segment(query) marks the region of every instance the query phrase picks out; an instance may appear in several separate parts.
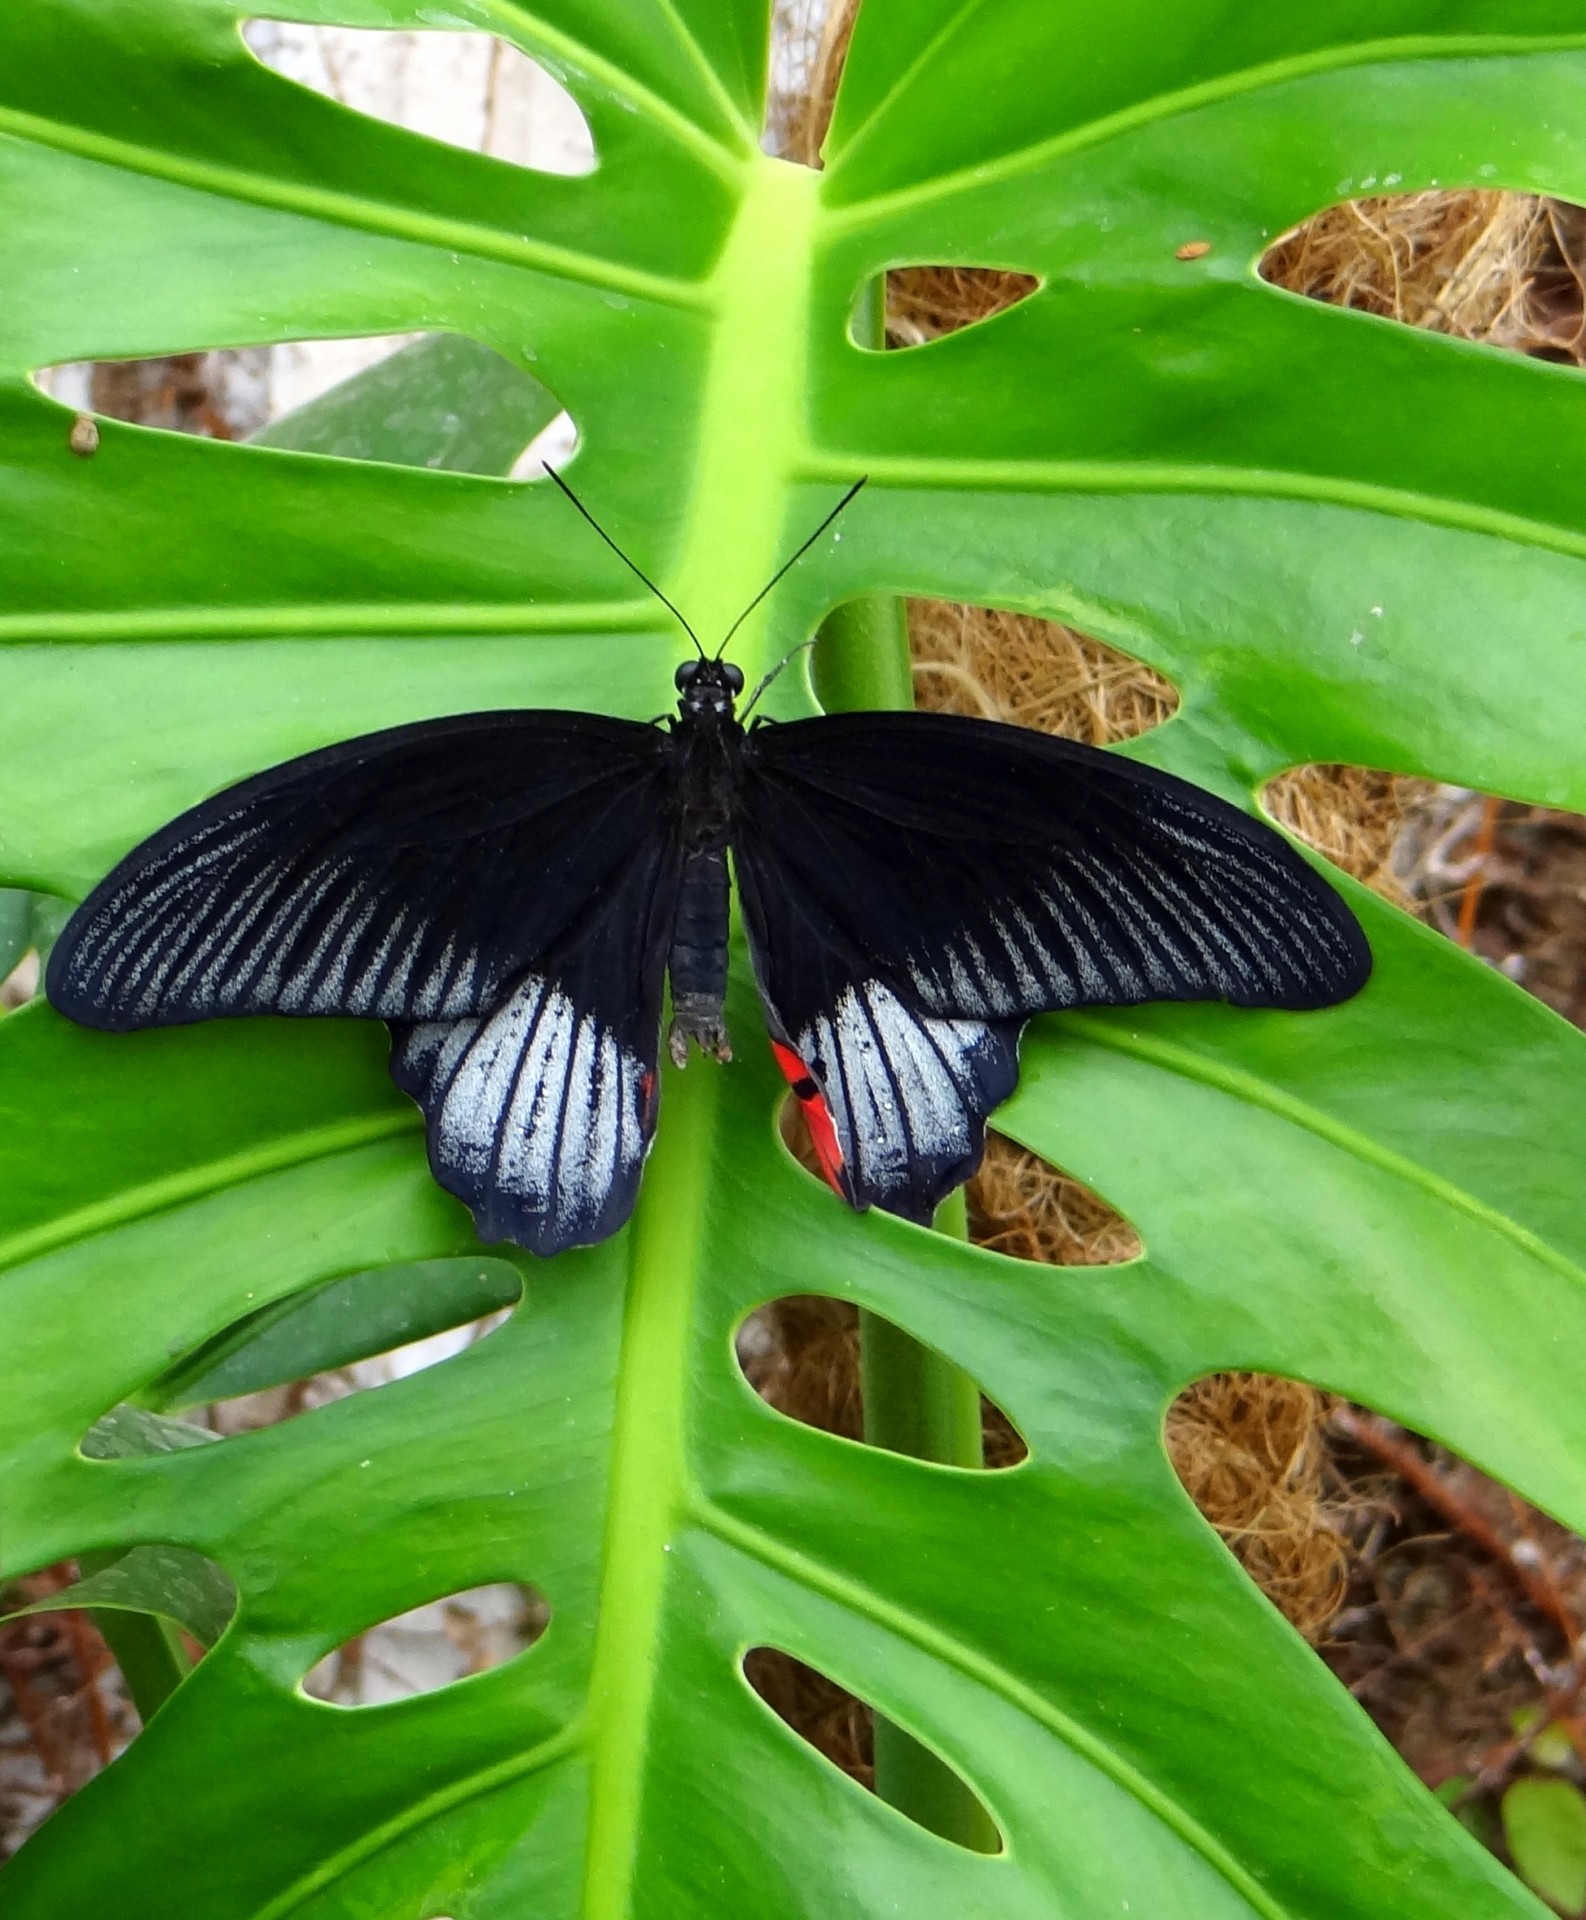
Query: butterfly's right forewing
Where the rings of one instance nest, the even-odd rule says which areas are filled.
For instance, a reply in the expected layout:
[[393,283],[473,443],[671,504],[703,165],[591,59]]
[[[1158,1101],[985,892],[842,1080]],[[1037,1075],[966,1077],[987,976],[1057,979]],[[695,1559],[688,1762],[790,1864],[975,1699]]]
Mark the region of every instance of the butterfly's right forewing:
[[130,853],[78,910],[51,956],[47,989],[55,1007],[83,1024],[121,1031],[244,1014],[351,1015],[403,1019],[452,1017],[489,1010],[524,961],[562,941],[593,898],[628,868],[641,841],[656,834],[667,742],[656,728],[584,714],[507,711],[454,717],[363,736],[270,769],[187,812]]
[[78,910],[50,957],[49,999],[78,1023],[120,1031],[250,1013],[377,1016],[394,1024],[393,1077],[424,1108],[435,1177],[470,1206],[484,1239],[510,1239],[543,1254],[606,1237],[630,1212],[653,1128],[661,992],[680,861],[677,811],[668,804],[669,737],[659,729],[589,714],[510,711],[431,721],[353,740],[269,770],[193,809],[132,852]]

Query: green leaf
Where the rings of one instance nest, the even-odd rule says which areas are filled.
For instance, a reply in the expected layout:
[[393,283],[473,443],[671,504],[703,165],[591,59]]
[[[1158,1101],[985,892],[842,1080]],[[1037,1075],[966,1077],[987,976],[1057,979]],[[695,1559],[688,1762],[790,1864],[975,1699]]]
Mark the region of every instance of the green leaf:
[[1506,1790],[1501,1805],[1504,1835],[1518,1870],[1532,1886],[1564,1914],[1579,1915],[1586,1907],[1586,1798],[1570,1781],[1527,1778],[1516,1782]]
[[[1468,957],[1351,887],[1377,954],[1372,986],[1347,1008],[1300,1017],[1173,1006],[1040,1022],[1002,1127],[1107,1194],[1140,1229],[1146,1257],[1109,1270],[1037,1270],[840,1205],[790,1164],[773,1131],[779,1092],[740,965],[734,1066],[666,1074],[661,1133],[629,1233],[525,1274],[524,1303],[495,1335],[440,1366],[261,1433],[157,1453],[87,1458],[86,1434],[217,1359],[241,1323],[274,1337],[348,1276],[478,1255],[463,1215],[428,1179],[415,1112],[389,1087],[377,1032],[265,1021],[117,1038],[75,1031],[37,1005],[0,1024],[0,1572],[159,1545],[209,1557],[237,1583],[237,1623],[137,1740],[4,1869],[7,1920],[114,1908],[119,1919],[307,1920],[925,1913],[1206,1920],[1514,1920],[1542,1909],[1419,1785],[1189,1507],[1161,1449],[1163,1409],[1199,1373],[1248,1366],[1314,1379],[1434,1435],[1576,1527],[1586,1526],[1583,1038]],[[1129,749],[1242,801],[1298,761],[1362,761],[1562,805],[1586,806],[1586,488],[1578,463],[1535,456],[1578,439],[1586,393],[1574,373],[1295,300],[1257,278],[1267,239],[1348,191],[1482,181],[1586,198],[1586,32],[1561,0],[1283,7],[866,0],[821,177],[758,152],[767,7],[744,0],[451,0],[446,22],[502,33],[558,72],[588,114],[601,164],[579,181],[532,176],[360,118],[263,70],[242,46],[235,0],[37,0],[0,18],[0,595],[0,880],[78,895],[143,834],[222,783],[324,741],[426,714],[517,703],[664,713],[680,637],[552,490],[467,474],[190,441],[107,421],[90,460],[28,371],[66,359],[403,330],[466,336],[547,384],[580,425],[579,490],[705,634],[720,632],[852,478],[872,485],[733,643],[750,680],[844,602],[914,591],[1055,615],[1156,664],[1181,690],[1178,717]],[[1030,1459],[996,1475],[835,1441],[770,1413],[735,1372],[734,1331],[768,1297],[815,1290],[852,1300],[970,1372],[1027,1437]],[[844,1682],[967,1783],[999,1827],[1002,1855],[951,1847],[838,1775],[758,1702],[739,1663],[766,1643]],[[523,1657],[418,1701],[334,1712],[297,1691],[323,1653],[406,1607],[493,1580],[534,1584],[553,1619]],[[1017,310],[915,352],[882,355],[850,337],[860,291],[908,261],[1018,267],[1043,283]],[[418,0],[301,0],[300,19],[435,28]],[[780,716],[812,709],[799,665],[771,693]]]

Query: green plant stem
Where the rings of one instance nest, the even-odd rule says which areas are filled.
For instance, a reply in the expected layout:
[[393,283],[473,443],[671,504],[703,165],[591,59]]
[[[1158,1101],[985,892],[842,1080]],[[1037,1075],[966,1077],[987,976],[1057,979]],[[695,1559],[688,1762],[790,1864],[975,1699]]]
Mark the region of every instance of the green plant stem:
[[[90,1616],[120,1670],[133,1703],[145,1726],[191,1671],[194,1663],[188,1653],[179,1626],[164,1617],[113,1608],[90,1609]],[[122,1557],[115,1551],[79,1554],[79,1575],[85,1580]]]
[[[859,1319],[865,1438],[875,1446],[946,1465],[978,1468],[983,1462],[979,1390],[972,1378],[886,1320],[864,1312]],[[906,609],[896,597],[872,596],[837,607],[820,628],[812,666],[816,691],[827,711],[913,707]],[[995,1851],[998,1842],[986,1811],[961,1779],[906,1731],[877,1715],[875,1721],[875,1779],[877,1794],[937,1834],[980,1851]],[[855,320],[856,337],[878,346],[884,338],[884,277],[875,278],[862,296]],[[960,1191],[938,1209],[937,1229],[960,1237],[966,1236],[965,1202]]]

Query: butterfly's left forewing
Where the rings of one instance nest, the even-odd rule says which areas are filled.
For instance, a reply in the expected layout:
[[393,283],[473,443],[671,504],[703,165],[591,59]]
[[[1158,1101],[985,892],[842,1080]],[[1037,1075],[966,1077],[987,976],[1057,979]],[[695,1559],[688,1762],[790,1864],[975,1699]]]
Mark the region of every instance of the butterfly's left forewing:
[[804,1104],[829,1181],[852,1202],[923,1219],[980,1161],[986,1117],[1016,1084],[1018,1034],[1031,1014],[1060,1008],[1219,998],[1244,1006],[1319,1008],[1350,996],[1369,974],[1370,950],[1344,902],[1275,832],[1189,784],[1118,757],[1020,729],[940,715],[850,714],[752,730],[745,744],[734,860],[758,982],[784,1069]]

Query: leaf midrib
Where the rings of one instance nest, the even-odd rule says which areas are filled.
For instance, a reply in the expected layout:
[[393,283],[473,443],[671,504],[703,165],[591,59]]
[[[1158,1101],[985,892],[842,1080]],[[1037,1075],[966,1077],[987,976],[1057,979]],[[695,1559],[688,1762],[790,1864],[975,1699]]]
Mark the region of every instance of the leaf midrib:
[[490,260],[674,308],[708,312],[714,300],[708,283],[690,282],[612,263],[553,243],[514,236],[466,221],[390,206],[336,189],[275,180],[243,168],[187,158],[13,108],[0,106],[0,135],[70,154],[87,161],[225,199],[250,204],[399,241]]
[[1260,468],[1229,468],[1183,463],[927,459],[922,457],[840,457],[811,449],[799,470],[799,478],[842,484],[866,473],[874,483],[934,489],[1008,492],[1185,493],[1293,500],[1372,512],[1549,550],[1575,559],[1586,558],[1586,533],[1524,518],[1506,511],[1374,483]]
[[521,1754],[453,1781],[332,1854],[325,1861],[249,1916],[249,1920],[283,1920],[308,1900],[421,1825],[487,1793],[553,1765],[578,1747],[586,1732],[583,1720],[575,1718],[556,1734]]
[[384,601],[364,604],[339,602],[254,603],[244,608],[177,607],[61,613],[43,612],[0,615],[0,646],[66,641],[113,644],[143,640],[195,641],[255,638],[312,639],[483,636],[515,637],[526,634],[635,633],[659,629],[654,607],[649,601],[477,603]]
[[421,1123],[417,1108],[359,1117],[292,1134],[256,1147],[124,1189],[110,1199],[76,1209],[0,1241],[0,1275],[20,1264],[282,1170],[352,1151],[418,1130]]
[[[1586,49],[1586,34],[1541,36],[1512,35],[1404,36],[1331,48],[1250,67],[1143,101],[989,160],[977,162],[912,186],[845,204],[827,204],[826,221],[838,233],[859,230],[965,191],[994,187],[1036,171],[1052,161],[1177,116],[1286,83],[1357,66],[1443,59],[1496,58]],[[858,134],[845,146],[824,178],[832,186],[840,186],[843,168],[860,140]],[[860,131],[867,134],[876,122],[873,115]]]
[[590,1786],[581,1913],[583,1920],[628,1920],[639,1832],[648,1779],[648,1738],[673,1530],[685,1508],[686,1478],[683,1397],[688,1389],[693,1294],[705,1231],[707,1188],[714,1157],[721,1071],[701,1059],[690,1073],[664,1065],[662,1100],[668,1114],[648,1163],[628,1240],[629,1270],[615,1389],[610,1482],[599,1585],[599,1611],[588,1693]]

